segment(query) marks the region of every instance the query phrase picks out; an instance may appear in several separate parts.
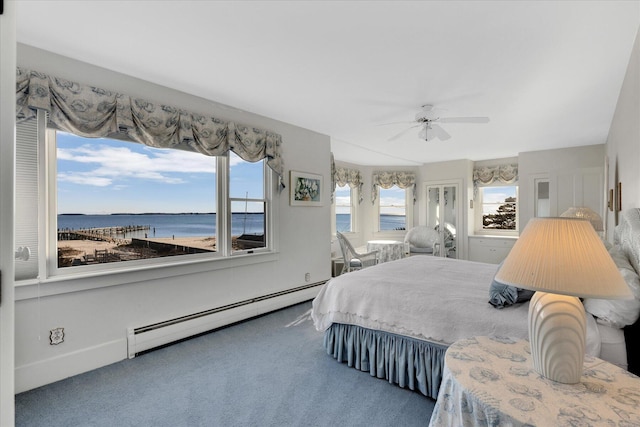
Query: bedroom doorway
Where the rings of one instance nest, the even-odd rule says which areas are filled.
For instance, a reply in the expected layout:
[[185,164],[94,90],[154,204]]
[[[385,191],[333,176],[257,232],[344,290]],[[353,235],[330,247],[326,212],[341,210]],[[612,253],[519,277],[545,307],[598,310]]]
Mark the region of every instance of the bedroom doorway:
[[454,258],[458,258],[458,234],[459,205],[458,201],[459,189],[459,183],[428,183],[426,186],[427,199],[426,212],[426,225],[434,229],[439,232],[439,239],[434,248],[434,255],[443,257]]

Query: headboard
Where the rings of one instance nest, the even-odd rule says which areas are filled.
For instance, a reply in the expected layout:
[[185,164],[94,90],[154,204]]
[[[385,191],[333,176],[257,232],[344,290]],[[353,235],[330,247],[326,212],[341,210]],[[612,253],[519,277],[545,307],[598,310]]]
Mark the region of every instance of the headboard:
[[[619,245],[629,260],[636,272],[640,274],[640,209],[634,208],[622,212],[620,224],[614,229],[614,242]],[[640,376],[640,319],[634,324],[624,328],[625,339],[627,350],[628,371]]]

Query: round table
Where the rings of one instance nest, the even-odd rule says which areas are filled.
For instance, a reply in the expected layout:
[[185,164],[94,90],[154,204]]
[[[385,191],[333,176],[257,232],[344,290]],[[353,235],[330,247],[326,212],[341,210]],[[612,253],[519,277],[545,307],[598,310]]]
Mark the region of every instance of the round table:
[[508,338],[488,337],[476,337],[455,342],[446,352],[443,378],[431,420],[430,426],[477,426],[481,425],[536,426],[576,426],[640,425],[640,378],[612,364],[594,357],[585,357],[584,371],[580,384],[562,384],[543,377],[534,370],[528,341],[516,341]]
[[400,241],[388,240],[371,240],[367,242],[367,252],[370,252],[376,250],[378,251],[378,262],[380,263],[399,259],[403,258],[404,254],[404,242]]

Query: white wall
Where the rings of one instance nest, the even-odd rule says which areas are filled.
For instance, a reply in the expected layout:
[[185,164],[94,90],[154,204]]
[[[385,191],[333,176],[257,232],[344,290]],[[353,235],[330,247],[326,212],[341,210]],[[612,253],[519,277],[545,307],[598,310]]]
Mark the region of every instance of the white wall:
[[[608,188],[613,189],[618,182],[622,183],[622,210],[634,207],[640,207],[640,30],[636,38],[631,56],[619,97],[607,140],[607,155],[609,163]],[[612,231],[615,224],[615,215],[609,215],[607,219],[608,229],[607,236],[608,240],[612,241]]]
[[15,2],[4,2],[4,10],[0,18],[0,270],[2,271],[0,313],[0,426],[10,426],[14,424],[14,323],[14,284],[12,278],[14,274],[13,204],[14,194],[13,185],[15,148],[15,77],[16,51]]
[[[236,267],[239,260],[227,261],[112,275],[108,278],[84,278],[21,286],[16,289],[16,390],[21,391],[126,358],[126,329],[190,314],[305,285],[305,273],[310,273],[311,283],[324,281],[330,277],[330,207],[329,200],[330,148],[329,137],[291,125],[229,107],[27,46],[18,45],[18,66],[35,70],[131,95],[178,106],[190,111],[206,113],[225,119],[269,129],[282,135],[287,189],[275,201],[279,214],[277,225],[279,243],[278,254],[261,256],[262,262]],[[290,169],[324,175],[326,203],[321,207],[290,207],[288,197],[288,173]],[[56,346],[49,345],[49,330],[58,327],[65,327],[65,342]],[[300,295],[298,301],[313,298],[319,287]],[[93,288],[95,283],[109,285]],[[257,313],[247,312],[245,317]]]
[[550,182],[550,198],[551,216],[558,216],[571,206],[585,206],[589,207],[604,217],[604,192],[603,187],[604,177],[603,173],[604,167],[605,145],[596,145],[518,153],[519,176],[519,226],[522,231],[529,220],[534,214],[534,178],[548,178]]

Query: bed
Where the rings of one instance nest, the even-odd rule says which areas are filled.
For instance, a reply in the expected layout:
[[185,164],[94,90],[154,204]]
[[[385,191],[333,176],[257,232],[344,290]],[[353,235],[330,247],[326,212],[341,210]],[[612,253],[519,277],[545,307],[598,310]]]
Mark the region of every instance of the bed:
[[[346,362],[349,366],[435,399],[441,382],[444,354],[449,345],[460,339],[481,335],[528,339],[527,322],[528,302],[522,302],[498,309],[488,303],[490,288],[498,265],[428,256],[415,256],[382,264],[336,277],[327,282],[314,300],[311,315],[317,330],[324,331],[324,345],[327,352],[339,362]],[[629,285],[637,298],[631,302],[631,309],[624,308],[626,325],[619,322],[620,300],[611,304],[603,300],[585,301],[585,307],[592,305],[602,318],[587,315],[587,353],[626,367],[628,361],[630,370],[637,366],[638,316],[640,309],[640,282],[636,273],[640,267],[640,210],[634,208],[621,215],[621,225],[616,228],[615,237],[616,244],[612,248],[614,261],[624,253],[625,268],[632,267],[635,281]],[[635,319],[627,312],[636,310]]]

